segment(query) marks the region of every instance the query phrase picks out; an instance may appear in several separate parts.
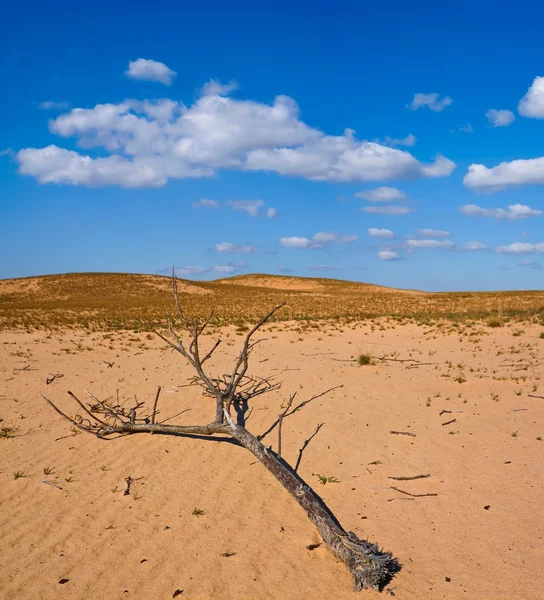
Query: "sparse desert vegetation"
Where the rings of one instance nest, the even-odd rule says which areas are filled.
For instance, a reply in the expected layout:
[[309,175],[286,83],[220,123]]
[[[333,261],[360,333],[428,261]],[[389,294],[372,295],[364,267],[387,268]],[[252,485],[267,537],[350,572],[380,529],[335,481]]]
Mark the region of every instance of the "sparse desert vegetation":
[[[485,292],[427,293],[331,279],[260,275],[245,275],[209,282],[180,281],[180,297],[190,318],[205,318],[214,311],[213,325],[235,325],[241,335],[245,332],[248,324],[254,322],[271,307],[285,301],[287,305],[274,319],[281,321],[296,321],[302,324],[323,319],[347,323],[381,317],[395,318],[399,324],[408,320],[426,323],[443,319],[454,321],[486,320],[489,327],[499,327],[511,320],[532,320],[544,324],[544,291],[512,292]],[[170,278],[165,276],[105,273],[90,273],[43,276],[0,281],[0,329],[20,328],[29,330],[69,327],[108,331],[122,330],[151,331],[163,323],[165,311],[173,308]]]
[[[543,295],[539,292],[492,294],[421,294],[325,280],[250,277],[189,286],[179,297],[199,316],[217,303],[217,316],[201,346],[207,353],[219,337],[226,357],[211,356],[208,367],[215,373],[227,373],[256,314],[285,298],[289,304],[277,319],[263,327],[264,339],[251,354],[255,377],[283,384],[271,393],[251,399],[247,414],[250,426],[273,453],[279,451],[277,431],[266,432],[282,414],[281,454],[357,537],[378,540],[403,565],[383,594],[409,598],[518,598],[538,600],[542,577],[530,567],[541,560],[534,525],[541,517],[541,464],[544,413],[542,322]],[[219,598],[267,598],[315,598],[317,589],[341,599],[353,598],[349,573],[334,557],[300,509],[253,457],[233,443],[143,434],[106,443],[71,426],[41,400],[39,394],[54,398],[71,417],[87,418],[67,393],[75,393],[89,410],[95,401],[84,392],[91,389],[98,399],[151,414],[158,384],[162,389],[158,422],[206,423],[215,402],[191,383],[192,372],[165,343],[150,331],[169,306],[170,280],[145,276],[75,275],[2,282],[0,361],[3,386],[0,392],[0,543],[10,558],[0,566],[0,588],[6,597],[31,598],[57,585],[66,598],[137,597]],[[136,309],[122,302],[112,287],[117,280],[134,301]],[[92,563],[82,562],[79,542],[83,537]],[[466,567],[466,547],[478,569]],[[237,578],[225,577],[225,564]],[[500,313],[500,327],[489,325]],[[505,543],[520,552],[504,552]]]

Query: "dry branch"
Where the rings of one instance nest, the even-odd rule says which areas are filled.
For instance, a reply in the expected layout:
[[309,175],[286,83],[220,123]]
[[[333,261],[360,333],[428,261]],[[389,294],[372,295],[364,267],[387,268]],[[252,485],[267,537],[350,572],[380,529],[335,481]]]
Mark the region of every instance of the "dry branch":
[[408,492],[405,491],[393,486],[389,486],[392,487],[390,488],[398,492],[408,496],[416,498],[421,497],[427,497],[438,496],[438,493],[415,494]]
[[403,435],[407,436],[416,437],[416,434],[409,432],[404,432],[391,430],[390,433],[391,434],[399,435]]
[[409,476],[404,476],[396,477],[392,476],[388,477],[388,479],[402,481],[415,480],[419,479],[428,478],[432,475],[428,474],[421,474],[423,475]]

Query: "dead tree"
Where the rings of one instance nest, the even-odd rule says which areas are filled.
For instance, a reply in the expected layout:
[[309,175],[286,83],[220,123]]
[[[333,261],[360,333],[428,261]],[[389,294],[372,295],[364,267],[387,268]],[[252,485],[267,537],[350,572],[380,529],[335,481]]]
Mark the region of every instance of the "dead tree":
[[[176,276],[172,274],[173,293],[179,321],[190,341],[185,343],[174,326],[174,318],[168,313],[168,332],[155,331],[157,335],[189,363],[196,373],[191,383],[202,386],[205,394],[215,398],[215,417],[208,425],[175,425],[155,422],[160,392],[158,388],[151,413],[146,415],[141,401],[129,408],[119,401],[102,401],[88,391],[91,402],[84,404],[71,392],[67,392],[79,408],[73,417],[67,415],[43,395],[43,399],[60,415],[76,427],[103,439],[113,435],[121,436],[144,432],[151,433],[187,435],[196,434],[200,435],[227,434],[248,450],[265,466],[300,505],[336,558],[342,561],[353,575],[355,591],[367,588],[382,590],[400,566],[390,553],[381,551],[376,544],[360,539],[351,531],[346,532],[318,495],[279,454],[264,445],[259,437],[247,431],[245,413],[250,399],[280,387],[271,380],[254,378],[247,375],[250,353],[259,340],[253,341],[253,336],[283,305],[277,306],[265,315],[248,333],[230,374],[219,377],[210,377],[204,366],[221,344],[219,338],[208,351],[201,350],[201,336],[211,319],[189,321],[183,311],[178,297]],[[297,409],[288,412],[294,396],[292,396],[289,405],[269,431]]]

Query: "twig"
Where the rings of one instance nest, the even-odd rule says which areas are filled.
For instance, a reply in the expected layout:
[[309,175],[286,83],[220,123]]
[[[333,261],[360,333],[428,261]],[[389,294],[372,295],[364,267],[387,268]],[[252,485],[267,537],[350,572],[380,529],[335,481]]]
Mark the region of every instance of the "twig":
[[312,435],[304,442],[302,447],[299,450],[297,461],[294,467],[294,471],[297,472],[301,461],[304,450],[306,449],[310,442],[317,434],[321,428],[324,424],[325,423],[319,423]]
[[161,386],[158,386],[158,387],[154,403],[153,408],[151,419],[151,424],[155,424],[156,413],[157,411],[157,406],[161,390]]
[[443,413],[444,414],[463,413],[463,410],[450,410],[444,409],[440,411],[439,415],[440,417]]
[[535,395],[531,394],[528,394],[529,397],[534,398],[544,399],[544,396]]
[[417,494],[413,494],[400,489],[393,486],[390,486],[393,490],[411,497],[421,497],[438,496],[438,493]]
[[454,423],[458,420],[455,418],[453,419],[448,421],[441,424],[442,426],[446,426],[450,424]]
[[41,483],[46,484],[56,488],[60,490],[64,489],[63,488],[55,483],[45,480],[41,480],[40,484]]
[[396,500],[414,500],[414,498],[395,497],[394,497],[387,500],[389,502]]
[[106,364],[108,368],[112,368],[113,367],[115,363],[114,362],[104,361],[103,360],[104,364]]
[[46,385],[48,385],[52,383],[55,379],[64,377],[64,375],[59,373],[55,374],[51,374],[51,376],[47,378],[46,379]]
[[[335,390],[343,387],[343,384],[341,384],[328,389],[325,391],[313,396],[307,400],[302,402],[296,406],[289,412],[284,415],[284,417],[288,417],[292,415],[301,409],[309,403]],[[260,440],[264,439],[268,434],[272,432],[277,425],[278,425],[279,419],[278,419],[262,434],[256,437]]]
[[282,435],[282,430],[283,420],[285,416],[289,410],[296,395],[295,391],[290,397],[285,410],[278,415],[278,458],[281,458],[282,440],[281,433]]
[[127,485],[123,495],[126,496],[130,494],[130,489],[133,482],[133,478],[130,475],[125,478],[125,480]]
[[403,481],[410,480],[415,480],[419,479],[428,478],[432,475],[429,474],[421,474],[423,475],[409,476],[401,476],[399,477],[389,476],[388,479],[395,480]]
[[417,437],[416,434],[410,432],[406,432],[396,431],[391,430],[389,434],[404,435],[413,437]]

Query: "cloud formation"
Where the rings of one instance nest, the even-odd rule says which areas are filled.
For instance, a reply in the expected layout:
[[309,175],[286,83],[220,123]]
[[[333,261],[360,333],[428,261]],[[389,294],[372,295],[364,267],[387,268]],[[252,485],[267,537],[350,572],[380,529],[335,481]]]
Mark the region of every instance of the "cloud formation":
[[421,93],[416,93],[413,98],[412,102],[406,107],[412,110],[418,110],[419,108],[426,107],[435,112],[441,112],[443,109],[452,104],[453,101],[448,95],[439,100],[439,95],[436,93],[425,94]]
[[408,134],[405,138],[393,138],[389,136],[384,136],[384,138],[380,138],[373,140],[376,143],[391,147],[403,146],[407,147],[411,147],[415,145],[418,139],[412,134]]
[[439,230],[427,228],[417,229],[419,235],[421,235],[425,237],[449,237],[451,234],[451,232],[444,230]]
[[473,127],[470,123],[466,123],[468,124],[458,126],[457,128],[451,130],[452,133],[464,133],[471,134],[475,131]]
[[518,111],[520,115],[530,118],[543,119],[544,117],[544,77],[537,76],[525,95],[520,101],[518,105]]
[[125,74],[129,78],[137,80],[157,82],[170,86],[177,74],[163,63],[150,59],[140,58],[134,61],[130,61],[128,68]]
[[215,265],[213,269],[216,272],[221,273],[225,273],[229,274],[232,273],[237,272],[247,267],[247,264],[243,262],[231,262],[224,265]]
[[390,261],[391,260],[399,260],[399,256],[396,252],[389,250],[382,250],[377,253],[377,257],[382,260]]
[[498,246],[496,249],[497,252],[501,254],[525,254],[544,253],[544,242],[535,244],[522,242],[515,242],[511,244],[506,246]]
[[390,202],[398,200],[402,200],[407,197],[405,193],[394,187],[381,186],[377,188],[356,193],[355,197],[363,199],[373,202]]
[[213,79],[208,82],[202,87],[202,95],[212,95],[227,96],[233,91],[237,90],[239,86],[236,81],[232,80],[227,84],[221,84],[221,82]]
[[232,210],[237,211],[242,211],[253,217],[257,217],[259,213],[260,208],[264,205],[264,201],[260,200],[255,200],[251,201],[245,200],[228,200],[227,204]]
[[488,168],[481,164],[471,164],[463,180],[464,185],[475,190],[482,191],[495,192],[508,187],[531,184],[544,184],[544,157],[532,159],[519,159],[508,162],[503,162],[493,168]]
[[509,110],[502,110],[490,109],[484,114],[490,123],[494,128],[510,126],[514,122],[515,118],[514,113]]
[[203,199],[205,198],[201,199],[196,202],[192,203],[192,207],[195,208],[206,208],[215,209],[219,208],[220,204],[218,201],[211,199]]
[[392,230],[386,229],[372,228],[368,228],[368,234],[373,237],[385,239],[389,239],[394,237],[394,234]]
[[390,205],[388,206],[368,206],[361,209],[361,211],[372,214],[387,215],[391,215],[395,216],[408,214],[414,210],[406,206]]
[[70,103],[66,101],[44,101],[37,106],[42,110],[66,110],[70,108]]
[[469,241],[462,246],[461,249],[469,251],[475,251],[488,249],[486,245],[478,241]]
[[213,249],[214,251],[221,254],[226,253],[231,254],[240,253],[244,254],[249,253],[254,253],[258,252],[258,248],[254,246],[247,244],[235,244],[228,242],[224,242],[213,245]]
[[507,209],[495,208],[486,209],[474,204],[468,204],[460,207],[460,212],[466,215],[471,216],[494,218],[500,220],[514,220],[525,219],[536,216],[542,215],[543,211],[530,208],[529,206],[520,204],[509,205]]
[[[106,151],[106,156],[81,153],[52,145],[42,148],[26,148],[19,151],[17,157],[20,173],[35,177],[39,182],[91,186],[115,185],[131,188],[164,186],[169,179],[213,176],[220,169],[243,171],[266,171],[318,181],[345,182],[362,182],[423,177],[442,177],[451,174],[457,165],[439,154],[432,163],[421,163],[408,152],[356,138],[353,130],[348,129],[340,136],[328,135],[305,124],[299,117],[299,109],[295,101],[286,96],[277,96],[271,104],[224,97],[233,85],[222,86],[217,82],[210,82],[205,88],[206,92],[190,106],[169,99],[153,100],[126,100],[118,104],[101,104],[89,109],[76,108],[50,121],[50,132],[65,138],[75,138],[78,146],[90,150]],[[170,82],[172,77],[155,66],[163,64],[140,60],[128,70],[135,76]]]
[[280,238],[280,245],[287,248],[306,249],[321,249],[334,244],[342,244],[354,242],[358,239],[358,235],[344,235],[332,232],[318,232],[310,238],[298,236],[286,237]]
[[424,239],[408,239],[406,243],[409,248],[425,248],[429,249],[442,248],[452,248],[455,244],[450,240]]

